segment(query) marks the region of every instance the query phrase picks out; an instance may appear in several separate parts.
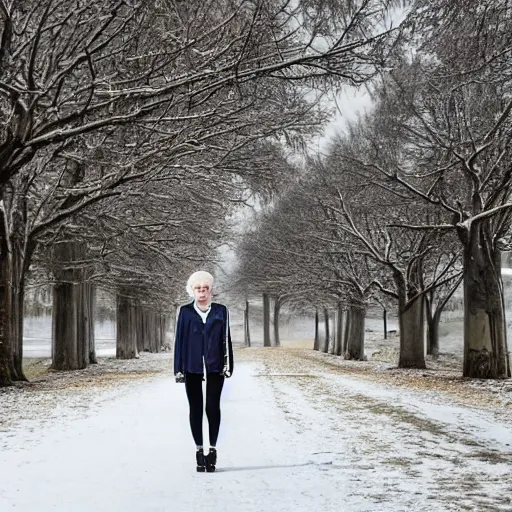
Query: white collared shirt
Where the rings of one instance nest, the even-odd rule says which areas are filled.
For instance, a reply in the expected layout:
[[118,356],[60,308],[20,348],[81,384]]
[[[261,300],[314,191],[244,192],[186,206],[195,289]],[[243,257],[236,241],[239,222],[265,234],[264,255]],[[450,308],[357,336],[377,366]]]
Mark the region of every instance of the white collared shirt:
[[199,315],[200,315],[204,325],[206,322],[207,317],[211,310],[211,303],[209,306],[207,310],[206,311],[202,311],[198,306],[195,300],[194,303],[194,308]]

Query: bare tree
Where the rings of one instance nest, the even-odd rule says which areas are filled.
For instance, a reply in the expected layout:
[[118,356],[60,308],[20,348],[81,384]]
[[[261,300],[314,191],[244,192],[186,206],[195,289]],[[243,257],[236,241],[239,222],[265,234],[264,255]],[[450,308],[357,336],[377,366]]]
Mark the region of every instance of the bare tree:
[[[325,85],[326,80],[362,82],[372,76],[387,54],[395,34],[383,26],[388,3],[366,0],[358,2],[300,2],[294,7],[287,2],[214,1],[195,5],[172,2],[77,2],[72,5],[58,0],[18,2],[0,1],[2,25],[0,44],[0,185],[3,198],[0,227],[0,237],[8,242],[1,280],[9,290],[2,310],[11,312],[6,318],[0,348],[12,355],[10,370],[1,372],[8,384],[9,378],[22,379],[20,302],[23,296],[23,276],[34,248],[29,237],[23,236],[24,189],[32,184],[26,169],[55,172],[57,158],[90,164],[81,169],[96,169],[84,185],[74,189],[72,206],[59,205],[52,218],[38,224],[39,233],[89,203],[119,193],[112,190],[140,177],[142,168],[151,170],[163,145],[168,144],[174,159],[197,154],[204,144],[224,129],[236,133],[244,132],[244,121],[231,122],[247,82],[280,84],[298,82],[310,85]],[[241,142],[233,138],[228,147],[237,149]],[[147,140],[141,144],[140,130],[147,130]],[[197,126],[206,119],[211,121],[202,130]],[[275,84],[273,91],[284,90]],[[196,122],[193,130],[185,129]],[[91,160],[102,165],[91,166]],[[263,131],[257,137],[270,134]]]
[[[19,283],[10,290],[13,295],[10,306],[13,310],[11,319],[21,319],[20,306],[23,300],[23,281],[38,239],[45,231],[50,230],[94,204],[126,194],[129,187],[139,187],[150,180],[161,184],[168,181],[177,188],[174,195],[170,192],[169,201],[180,192],[176,184],[185,182],[204,198],[222,205],[221,195],[229,203],[243,201],[241,190],[245,188],[259,194],[267,193],[274,181],[281,179],[279,152],[275,145],[261,139],[278,134],[300,135],[310,121],[313,126],[320,118],[311,109],[311,105],[292,96],[271,107],[265,106],[266,94],[257,101],[241,102],[222,108],[226,118],[218,115],[204,115],[195,123],[188,122],[186,128],[179,131],[180,137],[164,135],[163,140],[148,141],[139,126],[139,144],[130,152],[132,160],[122,166],[115,160],[117,152],[103,133],[98,134],[100,146],[92,144],[91,137],[82,140],[58,155],[50,153],[35,164],[27,164],[4,190],[4,209],[11,213],[4,224],[10,245],[11,282]],[[21,367],[22,335],[21,328],[12,327],[11,349],[12,355],[11,373],[14,378],[23,379]],[[246,118],[256,110],[260,113],[260,123],[253,129]],[[183,144],[180,138],[185,135],[194,136],[195,145]],[[127,131],[136,132],[129,127],[116,135],[115,141],[123,138]],[[66,265],[70,265],[68,249],[62,255]],[[274,166],[270,174],[268,164],[271,160]],[[67,276],[62,278],[72,288]],[[138,198],[143,197],[143,192],[138,190]],[[58,315],[63,322],[67,321],[63,315]],[[55,333],[68,331],[56,328]],[[107,167],[115,168],[112,172],[107,172]],[[68,304],[68,298],[63,298],[64,304]],[[17,216],[18,210],[26,213]],[[251,158],[252,166],[246,165]],[[76,324],[70,319],[70,325]]]
[[512,17],[509,2],[499,1],[482,7],[476,2],[438,2],[427,14],[421,2],[411,17],[412,34],[419,40],[419,50],[414,57],[393,71],[378,90],[378,106],[370,122],[379,146],[374,146],[372,162],[361,154],[358,159],[373,177],[378,172],[388,184],[392,183],[401,193],[416,197],[443,213],[432,222],[412,223],[402,222],[396,224],[418,232],[447,231],[456,233],[463,249],[464,285],[464,376],[482,378],[510,377],[510,369],[506,336],[501,273],[501,247],[509,229],[512,210],[511,100],[510,63]]

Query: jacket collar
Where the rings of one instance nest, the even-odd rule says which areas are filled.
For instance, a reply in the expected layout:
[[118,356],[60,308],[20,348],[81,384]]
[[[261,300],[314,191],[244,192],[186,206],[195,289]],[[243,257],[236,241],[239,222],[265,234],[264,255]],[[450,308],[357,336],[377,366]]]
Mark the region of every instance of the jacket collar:
[[[211,302],[211,308],[210,312],[207,317],[206,321],[205,326],[209,326],[215,320],[224,320],[222,309],[217,303]],[[194,301],[190,301],[192,302],[186,304],[185,307],[200,319],[200,315],[195,311],[194,305]]]

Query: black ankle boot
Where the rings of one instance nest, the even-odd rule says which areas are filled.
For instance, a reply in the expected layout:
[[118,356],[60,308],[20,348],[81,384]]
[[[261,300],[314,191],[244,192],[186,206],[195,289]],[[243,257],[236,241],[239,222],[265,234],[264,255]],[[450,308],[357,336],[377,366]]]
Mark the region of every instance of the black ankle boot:
[[217,456],[217,452],[215,448],[210,448],[208,455],[205,457],[206,463],[206,471],[209,472],[214,472],[216,469]]
[[196,454],[197,472],[205,472],[206,468],[206,457],[205,459],[203,448],[196,450]]

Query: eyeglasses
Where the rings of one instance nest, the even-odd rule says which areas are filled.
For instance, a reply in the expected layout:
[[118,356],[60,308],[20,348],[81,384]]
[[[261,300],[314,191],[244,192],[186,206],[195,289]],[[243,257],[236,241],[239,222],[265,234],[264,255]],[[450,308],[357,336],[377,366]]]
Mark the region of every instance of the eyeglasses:
[[196,291],[209,291],[209,286],[195,286],[193,289]]

